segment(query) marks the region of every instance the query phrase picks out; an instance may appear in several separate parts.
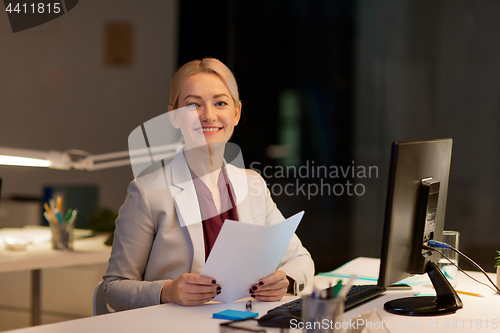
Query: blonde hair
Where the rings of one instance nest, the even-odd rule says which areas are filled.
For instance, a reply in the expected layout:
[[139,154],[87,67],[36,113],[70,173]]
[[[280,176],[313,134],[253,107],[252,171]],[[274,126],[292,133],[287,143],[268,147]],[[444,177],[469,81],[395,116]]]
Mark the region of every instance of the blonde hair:
[[170,96],[169,94],[170,104],[174,110],[178,108],[178,101],[182,87],[185,81],[192,76],[199,73],[209,73],[218,75],[226,85],[237,109],[240,103],[237,84],[234,76],[230,69],[218,59],[212,58],[203,58],[205,59],[191,61],[185,64],[175,73],[170,86]]

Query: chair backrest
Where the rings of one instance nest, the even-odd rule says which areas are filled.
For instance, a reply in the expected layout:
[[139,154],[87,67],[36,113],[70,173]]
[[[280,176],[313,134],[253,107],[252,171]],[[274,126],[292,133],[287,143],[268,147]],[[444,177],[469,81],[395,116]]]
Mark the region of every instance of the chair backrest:
[[111,313],[110,309],[109,311],[107,303],[105,299],[103,287],[103,281],[101,281],[97,286],[94,292],[93,303],[93,314],[94,316],[104,314]]

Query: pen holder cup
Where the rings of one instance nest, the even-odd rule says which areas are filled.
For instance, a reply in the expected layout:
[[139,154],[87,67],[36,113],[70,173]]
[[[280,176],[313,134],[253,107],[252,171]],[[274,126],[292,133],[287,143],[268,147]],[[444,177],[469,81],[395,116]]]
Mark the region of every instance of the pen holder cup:
[[73,234],[74,224],[58,223],[59,224],[51,223],[52,241],[52,248],[56,250],[73,250]]
[[342,321],[344,310],[344,300],[340,298],[321,298],[306,296],[303,299],[303,304],[302,309],[303,313],[302,318],[305,330],[308,333],[333,333],[342,332]]

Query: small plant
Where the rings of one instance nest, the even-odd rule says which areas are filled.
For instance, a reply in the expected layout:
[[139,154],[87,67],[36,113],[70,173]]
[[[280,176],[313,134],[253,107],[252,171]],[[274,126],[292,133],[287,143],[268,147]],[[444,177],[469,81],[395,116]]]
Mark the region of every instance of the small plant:
[[500,267],[500,251],[497,251],[498,256],[494,259],[496,260],[494,267]]
[[105,208],[100,208],[93,213],[90,218],[89,223],[89,228],[95,232],[113,232],[115,228],[115,221],[118,215],[117,213],[112,210]]
[[115,211],[106,208],[102,208],[95,211],[91,216],[89,222],[89,228],[95,232],[111,232],[108,238],[105,242],[105,244],[111,246],[113,242],[114,237],[115,221],[118,215]]

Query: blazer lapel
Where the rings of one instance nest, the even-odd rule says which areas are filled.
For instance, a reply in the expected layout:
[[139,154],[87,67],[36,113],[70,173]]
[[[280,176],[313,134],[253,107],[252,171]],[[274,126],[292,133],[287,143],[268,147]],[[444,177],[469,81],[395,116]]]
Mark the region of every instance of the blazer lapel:
[[[191,269],[192,273],[197,274],[201,273],[205,264],[205,247],[201,214],[198,199],[187,163],[181,150],[173,159],[171,163],[172,185],[169,186],[174,202],[180,225],[187,228],[193,245],[193,261]],[[226,170],[235,193],[237,208],[238,220],[244,222],[252,222],[252,214],[248,190],[247,174],[245,169],[238,168],[230,164],[226,164]]]
[[247,173],[245,169],[241,169],[234,166],[230,164],[226,164],[226,170],[230,181],[234,190],[236,199],[238,220],[242,222],[252,223],[252,215],[250,203],[249,198],[248,188]]
[[198,199],[191,177],[188,167],[183,154],[183,149],[174,158],[171,163],[172,177],[172,183],[170,189],[174,202],[179,221],[181,227],[186,227],[189,233],[193,247],[193,260],[191,269],[191,273],[197,274],[201,273],[205,263],[205,248],[201,215]]

